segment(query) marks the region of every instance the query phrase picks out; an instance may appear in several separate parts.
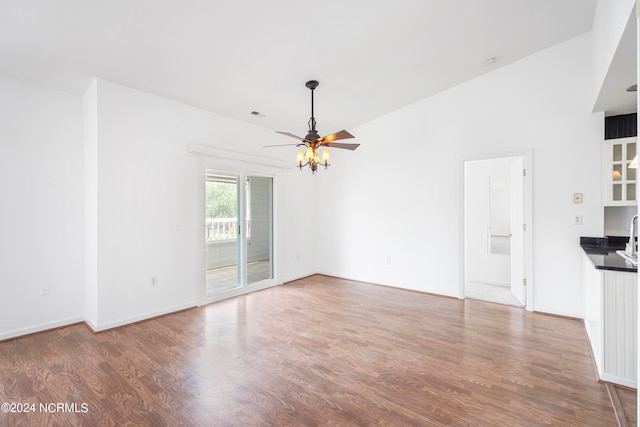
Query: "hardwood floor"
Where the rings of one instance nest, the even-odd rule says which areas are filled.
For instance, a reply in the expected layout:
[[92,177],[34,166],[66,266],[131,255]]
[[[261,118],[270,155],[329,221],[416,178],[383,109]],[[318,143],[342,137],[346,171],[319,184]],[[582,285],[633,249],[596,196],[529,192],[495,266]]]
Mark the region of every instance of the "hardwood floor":
[[[35,425],[255,426],[260,425],[327,426],[401,425],[416,426],[467,425],[490,426],[617,426],[606,387],[596,380],[584,328],[580,321],[532,313],[517,308],[471,300],[456,300],[321,276],[313,276],[289,284],[97,334],[80,324],[0,343],[0,402],[36,404],[35,413],[0,413],[0,426]],[[42,412],[40,404],[77,404],[75,411]]]
[[625,421],[627,426],[637,426],[637,391],[629,389],[622,387],[614,387],[617,396],[622,408],[621,408],[624,415],[623,424]]

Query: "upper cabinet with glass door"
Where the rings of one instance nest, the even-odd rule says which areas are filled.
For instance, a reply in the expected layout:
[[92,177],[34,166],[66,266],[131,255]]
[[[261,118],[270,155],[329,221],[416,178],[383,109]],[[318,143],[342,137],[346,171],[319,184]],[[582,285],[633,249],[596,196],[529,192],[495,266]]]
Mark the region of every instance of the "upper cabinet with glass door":
[[637,204],[637,169],[630,166],[637,153],[637,137],[627,138],[611,139],[605,141],[605,153],[604,157],[605,163],[605,206],[629,206]]

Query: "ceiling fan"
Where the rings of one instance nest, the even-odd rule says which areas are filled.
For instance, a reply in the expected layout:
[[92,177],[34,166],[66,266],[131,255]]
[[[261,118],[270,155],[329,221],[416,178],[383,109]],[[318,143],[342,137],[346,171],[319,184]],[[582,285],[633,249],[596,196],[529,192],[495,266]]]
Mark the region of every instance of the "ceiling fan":
[[320,146],[352,150],[358,148],[360,144],[348,143],[337,143],[333,141],[353,138],[355,137],[345,130],[322,137],[321,138],[316,129],[316,123],[314,115],[314,91],[319,85],[319,81],[311,80],[304,85],[311,90],[311,117],[308,123],[310,128],[306,136],[303,138],[288,132],[277,131],[277,133],[294,138],[302,142],[294,144],[285,144],[265,146],[268,147],[294,145],[298,147],[306,147],[304,153],[302,149],[298,150],[296,162],[301,171],[304,166],[309,166],[313,174],[316,172],[319,165],[323,165],[326,169],[329,165],[330,157],[327,149],[323,149],[322,157],[318,154],[317,150]]

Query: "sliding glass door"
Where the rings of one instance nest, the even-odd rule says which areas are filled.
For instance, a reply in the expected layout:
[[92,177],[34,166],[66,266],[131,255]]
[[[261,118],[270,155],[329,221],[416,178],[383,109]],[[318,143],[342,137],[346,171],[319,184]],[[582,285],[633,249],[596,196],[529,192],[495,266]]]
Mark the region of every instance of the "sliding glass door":
[[249,288],[263,284],[268,284],[274,280],[273,177],[234,173],[205,169],[206,211],[206,297],[215,299],[220,295],[225,296],[231,293],[243,293]]
[[241,245],[239,241],[240,236],[238,220],[240,211],[238,177],[235,175],[211,170],[207,170],[205,175],[206,199],[206,284],[207,296],[237,288],[241,282],[239,263]]
[[273,278],[273,224],[272,193],[273,179],[269,177],[248,176],[246,180],[247,244],[247,256],[246,260],[247,284],[251,284]]

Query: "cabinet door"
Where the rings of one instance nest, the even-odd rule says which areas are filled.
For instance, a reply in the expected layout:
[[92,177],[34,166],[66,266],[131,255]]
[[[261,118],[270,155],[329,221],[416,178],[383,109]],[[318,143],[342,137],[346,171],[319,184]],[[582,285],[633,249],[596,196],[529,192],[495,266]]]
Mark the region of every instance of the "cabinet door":
[[637,196],[637,178],[636,169],[629,166],[637,153],[637,137],[627,138],[614,139],[605,141],[604,165],[605,177],[605,206],[631,206],[636,204]]
[[637,274],[611,271],[605,271],[603,279],[603,372],[600,379],[633,388],[637,388]]

